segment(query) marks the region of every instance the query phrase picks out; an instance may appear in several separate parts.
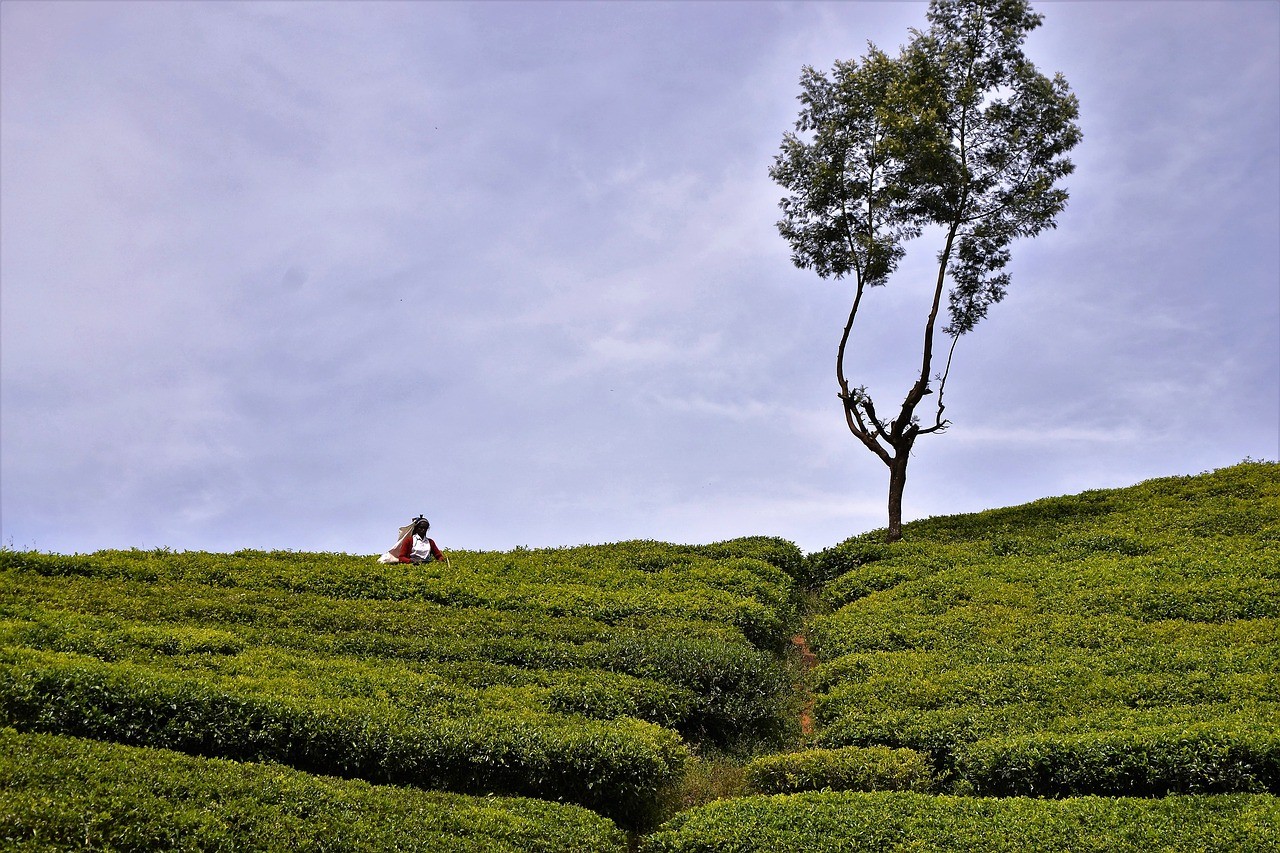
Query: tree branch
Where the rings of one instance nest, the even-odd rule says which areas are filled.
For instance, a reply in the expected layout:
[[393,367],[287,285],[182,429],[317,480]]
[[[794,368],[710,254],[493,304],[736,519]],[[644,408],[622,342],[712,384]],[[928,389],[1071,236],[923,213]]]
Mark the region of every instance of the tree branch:
[[934,330],[942,296],[944,290],[946,273],[959,225],[959,221],[953,221],[948,232],[946,243],[939,257],[939,268],[930,312],[925,326],[921,372],[919,377],[908,393],[898,417],[893,423],[891,429],[892,438],[890,442],[896,445],[896,440],[902,436],[910,423],[912,414],[927,390],[928,380],[932,357]]
[[944,431],[950,424],[949,420],[944,420],[942,416],[945,409],[943,398],[946,383],[949,373],[955,348],[958,342],[959,335],[953,335],[953,340],[949,352],[945,368],[940,378],[938,390],[937,408],[935,424],[928,428],[919,430],[919,434],[926,434]]
[[962,223],[966,225],[991,216],[1011,207],[1014,199],[1019,199],[1022,194],[1021,190],[1034,167],[1033,163],[1028,163],[1020,179],[1011,186],[1009,192],[1006,194],[1010,201],[995,206],[989,209],[977,212],[963,219]]
[[[847,397],[842,397],[845,405],[846,419],[852,433],[870,450],[887,465],[892,465],[892,458],[871,433],[857,408],[858,400],[851,396]],[[883,435],[883,431],[873,417],[873,421],[877,426],[877,433]]]
[[877,435],[893,447],[893,440],[890,435],[886,432],[883,424],[876,415],[873,402],[870,397],[864,394],[860,401],[868,417],[875,426]]
[[847,345],[865,287],[860,272],[857,278],[855,297],[837,350],[836,373],[842,399],[848,400],[851,394],[844,370],[844,364]]

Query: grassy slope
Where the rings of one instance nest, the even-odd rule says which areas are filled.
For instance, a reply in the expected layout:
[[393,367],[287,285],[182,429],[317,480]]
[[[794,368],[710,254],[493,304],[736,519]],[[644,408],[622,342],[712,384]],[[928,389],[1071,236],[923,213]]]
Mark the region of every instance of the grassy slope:
[[908,525],[904,541],[886,546],[877,533],[860,536],[811,557],[808,565],[830,612],[813,620],[807,632],[823,663],[814,671],[819,749],[788,757],[787,778],[765,790],[840,787],[845,780],[890,779],[868,771],[870,757],[885,747],[913,750],[931,763],[935,793],[1067,797],[1071,799],[982,798],[907,794],[813,794],[745,798],[683,813],[650,838],[645,850],[881,849],[1020,849],[1069,850],[1270,850],[1280,846],[1280,574],[1280,465],[1248,463],[1197,477],[1171,478],[969,515],[929,519]]
[[234,762],[63,736],[19,733],[0,727],[0,846],[4,849],[184,850],[343,851],[370,849],[464,853],[622,853],[626,838],[610,821],[586,809],[530,799],[484,798],[364,783],[308,774],[278,765]]
[[[809,577],[828,608],[807,632],[824,662],[814,673],[819,726],[813,762],[798,752],[782,770],[782,790],[849,785],[919,791],[1072,796],[1062,801],[879,793],[746,797],[685,812],[648,839],[648,850],[850,849],[860,844],[939,850],[1022,849],[1030,836],[1045,850],[1271,849],[1277,839],[1277,671],[1280,667],[1280,465],[1247,464],[1217,472],[912,523],[903,542],[887,547],[872,533],[811,556],[804,567],[777,539],[695,549],[653,543],[462,556],[463,573],[405,579],[340,555],[280,555],[268,570],[250,570],[251,555],[154,555],[129,562],[105,555],[37,561],[37,555],[6,555],[9,584],[0,598],[8,632],[0,636],[9,673],[75,666],[141,667],[154,675],[138,698],[168,701],[156,679],[194,679],[242,699],[287,694],[292,726],[318,719],[346,691],[444,716],[479,706],[478,727],[509,723],[513,710],[606,727],[640,717],[656,730],[614,735],[644,755],[665,756],[660,725],[714,744],[743,724],[776,737],[785,673],[774,656],[791,620],[785,573]],[[28,777],[26,794],[0,796],[0,829],[12,835],[18,802],[31,826],[59,832],[73,797],[58,781],[60,771]],[[192,820],[170,785],[139,794],[139,832],[166,832],[165,801],[175,822]],[[309,821],[376,820],[362,794],[316,794]],[[573,826],[550,846],[608,849],[617,839],[572,816],[537,819]],[[93,759],[159,767],[210,760],[144,750]],[[58,750],[131,748],[53,737],[34,761],[56,769]],[[364,737],[386,738],[386,720],[354,700],[338,722],[366,720]],[[420,830],[442,850],[458,841],[429,819]],[[1160,799],[1110,799],[1077,795],[1178,794]],[[136,801],[117,798],[99,811],[118,816]],[[286,798],[312,777],[302,774],[278,788]],[[217,762],[217,784],[244,787]],[[56,712],[39,729],[57,732]],[[89,693],[112,681],[85,681]],[[767,563],[732,564],[745,555]]]
[[816,621],[810,636],[825,665],[816,673],[823,744],[833,746],[881,744],[922,749],[967,792],[1005,794],[1137,794],[1280,790],[1280,681],[1280,465],[1249,464],[1194,478],[1161,479],[1134,487],[1041,501],[1021,507],[919,522],[894,547],[857,539],[817,558],[848,569],[825,588],[835,612]]
[[577,803],[633,827],[650,819],[661,789],[679,776],[691,744],[775,738],[795,724],[784,703],[791,692],[782,652],[796,617],[788,568],[801,560],[795,546],[764,538],[694,548],[644,542],[499,554],[454,552],[449,565],[383,566],[367,556],[244,552],[230,555],[131,551],[72,556],[0,552],[0,722],[22,731],[85,737],[219,758],[280,762],[306,772],[466,793],[521,795]]

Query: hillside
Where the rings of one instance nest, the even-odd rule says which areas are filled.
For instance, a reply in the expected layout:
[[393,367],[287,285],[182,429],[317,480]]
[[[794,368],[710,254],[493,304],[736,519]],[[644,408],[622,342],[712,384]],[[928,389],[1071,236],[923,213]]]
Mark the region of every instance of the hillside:
[[806,632],[821,663],[812,673],[817,729],[814,749],[758,760],[748,771],[763,791],[899,789],[904,793],[800,793],[784,798],[747,798],[683,813],[649,839],[649,850],[900,849],[1019,849],[1074,850],[1280,850],[1280,516],[1280,465],[1248,463],[1196,477],[1172,478],[969,515],[929,519],[909,525],[903,541],[887,546],[876,533],[860,536],[808,558],[809,581],[819,587],[825,612],[812,618]]
[[1195,479],[1155,481],[1121,491],[1093,492],[1004,510],[926,521],[915,526],[910,541],[887,546],[856,539],[817,557],[825,573],[839,575],[822,592],[834,613],[814,620],[812,645],[826,663],[816,672],[817,710],[824,745],[889,744],[928,751],[940,773],[962,793],[1039,795],[1207,793],[1275,788],[1275,765],[1267,765],[1280,743],[1280,666],[1276,629],[1280,615],[1280,493],[1274,467],[1244,466]]
[[[1220,471],[908,524],[904,541],[886,546],[874,532],[804,558],[790,543],[762,536],[702,547],[649,542],[506,552],[451,552],[451,565],[381,567],[371,559],[337,554],[109,552],[73,556],[1,551],[0,627],[0,840],[37,849],[352,849],[443,850],[625,850],[624,830],[643,833],[642,850],[1016,849],[1029,836],[1044,850],[1275,849],[1280,835],[1280,465],[1250,462]],[[818,666],[803,676],[790,642],[802,619]],[[817,730],[803,737],[798,716],[808,696]]]

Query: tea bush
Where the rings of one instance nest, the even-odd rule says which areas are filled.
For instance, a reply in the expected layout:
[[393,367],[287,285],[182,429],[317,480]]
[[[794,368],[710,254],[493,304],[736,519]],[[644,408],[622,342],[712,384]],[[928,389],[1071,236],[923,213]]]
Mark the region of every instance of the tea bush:
[[745,775],[748,788],[755,793],[774,794],[821,790],[846,791],[889,791],[908,790],[924,792],[930,790],[933,782],[926,757],[912,749],[866,748],[820,749],[758,757],[747,765]]
[[1223,726],[1215,720],[1187,725],[1076,732],[1044,732],[974,741],[959,748],[958,762],[961,776],[970,781],[977,794],[1060,796],[1082,791],[1131,796],[1163,795],[1167,793],[1280,792],[1280,729],[1270,725],[1249,729]]
[[629,619],[663,617],[720,622],[735,626],[761,649],[782,649],[797,618],[790,578],[774,565],[753,558],[715,559],[697,554],[667,555],[654,544],[642,543],[665,561],[636,568],[636,550],[623,545],[499,553],[450,551],[450,564],[436,563],[410,567],[344,555],[241,551],[231,555],[159,551],[103,551],[88,555],[64,555],[6,551],[0,554],[0,567],[51,576],[70,575],[157,583],[192,582],[206,586],[309,593],[332,599],[434,602],[451,608],[484,608],[543,617],[578,616],[612,624]]
[[4,651],[0,671],[0,722],[24,731],[56,733],[179,750],[190,754],[256,761],[273,760],[310,772],[473,793],[507,793],[571,801],[625,821],[641,821],[655,790],[678,774],[687,752],[676,733],[628,717],[606,721],[534,712],[518,706],[446,716],[355,696],[345,699],[293,695],[277,690],[235,690],[213,681],[159,673],[133,664],[109,663],[63,653]]
[[1033,850],[1043,853],[1149,853],[1153,851],[1231,851],[1235,853],[1269,853],[1280,847],[1280,800],[1266,795],[1178,796],[1154,799],[1086,797],[1064,800],[931,796],[913,793],[836,793],[826,792],[727,799],[682,813],[643,840],[640,853],[774,853],[779,850],[836,853],[859,850],[1010,853]]
[[218,554],[118,550],[71,556],[0,550],[0,721],[28,731],[66,733],[221,757],[279,761],[307,771],[461,791],[525,794],[584,804],[634,827],[649,820],[660,790],[681,775],[685,737],[714,746],[764,744],[798,728],[790,707],[791,679],[783,652],[798,617],[792,576],[800,551],[778,539],[755,538],[709,546],[678,546],[646,542],[495,553],[450,552],[451,564],[383,566],[370,557],[285,552]]
[[[0,629],[10,642],[35,648],[83,652],[106,660],[146,660],[155,666],[215,666],[204,654],[160,662],[136,637],[140,630],[167,637],[202,635],[256,654],[263,649],[290,650],[296,658],[362,658],[389,672],[409,664],[447,679],[475,680],[475,676],[455,674],[485,672],[494,684],[539,684],[548,688],[540,702],[553,698],[557,707],[593,715],[615,714],[627,708],[632,715],[672,727],[693,738],[718,743],[776,737],[791,725],[777,699],[790,691],[789,678],[775,653],[757,650],[733,627],[689,619],[636,618],[614,625],[575,616],[534,618],[520,613],[409,602],[328,599],[318,595],[202,586],[188,582],[151,583],[79,577],[52,577],[21,571],[8,573],[9,586],[0,587],[0,616],[11,617]],[[569,678],[576,687],[556,686]],[[619,690],[632,698],[622,703]]]
[[[450,552],[452,565],[390,566],[338,553],[121,551],[69,556],[0,550],[0,724],[51,735],[4,733],[20,754],[53,767],[47,776],[0,795],[0,828],[28,846],[87,832],[104,845],[207,836],[218,850],[223,831],[139,782],[108,803],[87,775],[95,762],[136,761],[163,785],[176,768],[223,768],[223,762],[106,742],[171,747],[193,755],[276,761],[313,773],[463,792],[525,794],[588,806],[632,829],[650,828],[658,809],[696,805],[637,842],[642,850],[1007,850],[1092,851],[1278,849],[1280,771],[1280,465],[1250,462],[1222,471],[1034,502],[1025,506],[911,522],[903,541],[887,545],[875,531],[805,558],[791,543],[759,536],[699,547],[646,541],[508,552]],[[616,849],[620,836],[600,817],[601,836],[566,812],[476,812],[477,844],[427,805],[414,805],[434,849],[539,849]],[[289,792],[260,814],[221,770],[202,769],[234,811],[219,822],[277,821],[290,839],[293,803],[339,840],[368,825],[375,848],[391,829],[353,804],[359,784],[271,770]],[[799,752],[762,756],[762,750],[799,745],[798,663],[785,655],[802,603],[824,609],[804,629],[822,663],[804,677],[818,728]],[[55,754],[70,742],[86,766],[73,773]],[[405,797],[440,797],[465,815],[474,800],[406,791]],[[744,790],[783,793],[695,805]],[[497,828],[519,824],[529,842]]]
[[1280,791],[1280,606],[1280,464],[1247,463],[1194,478],[1173,478],[976,514],[924,520],[907,525],[903,542],[887,544],[862,536],[810,558],[826,570],[843,572],[822,591],[833,613],[815,618],[806,635],[824,662],[813,674],[819,745],[833,748],[883,746],[915,749],[929,754],[936,773],[961,792],[1066,796],[1083,794],[1146,795],[1183,792]]
[[586,853],[623,853],[626,839],[608,820],[582,808],[529,799],[474,797],[315,776],[273,764],[251,764],[189,756],[170,751],[117,745],[63,736],[24,734],[0,727],[0,845],[8,849],[71,850],[187,850],[230,851],[250,848],[261,851],[406,851]]

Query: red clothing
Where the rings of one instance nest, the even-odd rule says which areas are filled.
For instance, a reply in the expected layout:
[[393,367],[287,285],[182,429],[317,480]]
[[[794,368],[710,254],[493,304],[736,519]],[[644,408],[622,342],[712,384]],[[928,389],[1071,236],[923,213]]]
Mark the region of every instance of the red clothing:
[[[413,542],[414,536],[411,534],[404,537],[394,553],[401,563],[411,563],[412,560],[410,555],[413,549]],[[443,560],[443,554],[438,548],[433,539],[423,537],[429,546],[433,559],[439,561]]]

